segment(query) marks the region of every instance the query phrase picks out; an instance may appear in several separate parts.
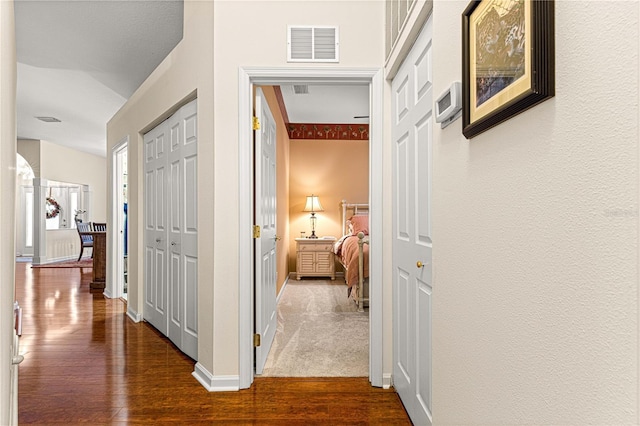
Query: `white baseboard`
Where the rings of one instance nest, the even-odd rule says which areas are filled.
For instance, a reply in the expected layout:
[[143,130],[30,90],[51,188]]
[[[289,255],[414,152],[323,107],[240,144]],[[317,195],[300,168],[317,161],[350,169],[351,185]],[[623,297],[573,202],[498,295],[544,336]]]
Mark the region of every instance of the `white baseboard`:
[[393,385],[393,379],[392,374],[383,374],[383,380],[382,385],[383,389],[390,389]]
[[[287,278],[287,282],[289,280],[296,280],[297,278],[297,273],[295,272],[290,272]],[[334,275],[338,278],[344,278],[345,275],[343,271],[336,271]],[[322,279],[322,277],[317,278],[320,279]]]
[[[61,257],[51,258],[42,257],[38,259],[39,264],[45,264],[61,262],[74,260],[78,260],[76,256],[65,256]],[[34,259],[34,264],[35,262],[35,257]]]
[[142,315],[138,313],[134,310],[130,308],[129,307],[129,303],[127,306],[127,311],[126,313],[129,318],[136,323],[141,322],[143,318],[142,319]]
[[47,262],[47,257],[45,256],[32,256],[32,265],[37,265],[46,264]]
[[232,376],[214,376],[204,367],[198,362],[195,366],[194,370],[192,374],[201,385],[210,392],[231,391],[239,391],[239,376],[236,375]]
[[291,280],[291,274],[289,274],[285,280],[277,296],[276,302],[276,306],[279,303],[280,299],[283,294],[286,287],[289,281],[290,278]]

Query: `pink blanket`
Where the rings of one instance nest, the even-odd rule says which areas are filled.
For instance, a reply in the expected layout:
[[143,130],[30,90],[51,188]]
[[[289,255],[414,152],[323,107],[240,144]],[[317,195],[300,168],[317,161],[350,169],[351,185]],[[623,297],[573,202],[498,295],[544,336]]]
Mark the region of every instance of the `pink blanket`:
[[[359,267],[358,258],[359,249],[357,236],[347,236],[342,242],[335,252],[339,257],[347,269],[345,279],[347,284],[350,289],[358,284]],[[363,248],[364,267],[363,269],[365,278],[369,277],[369,245],[364,243]]]

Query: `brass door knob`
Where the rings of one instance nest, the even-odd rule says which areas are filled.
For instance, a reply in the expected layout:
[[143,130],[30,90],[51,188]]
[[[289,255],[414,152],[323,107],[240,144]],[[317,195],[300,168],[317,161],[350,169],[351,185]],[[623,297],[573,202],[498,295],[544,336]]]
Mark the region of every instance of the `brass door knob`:
[[417,261],[416,266],[419,268],[423,268],[424,266],[424,265],[421,261]]
[[281,237],[276,235],[275,237],[274,237],[276,241],[280,241],[281,239]]

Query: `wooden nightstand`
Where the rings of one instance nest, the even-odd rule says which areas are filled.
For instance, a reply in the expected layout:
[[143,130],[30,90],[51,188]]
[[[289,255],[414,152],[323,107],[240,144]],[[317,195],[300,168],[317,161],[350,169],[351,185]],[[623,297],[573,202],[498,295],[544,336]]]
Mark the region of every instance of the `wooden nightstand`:
[[332,249],[336,239],[333,237],[329,238],[320,238],[316,239],[296,238],[297,248],[297,261],[296,265],[297,281],[305,276],[314,277],[323,277],[330,276],[331,280],[335,280],[335,265],[334,256]]

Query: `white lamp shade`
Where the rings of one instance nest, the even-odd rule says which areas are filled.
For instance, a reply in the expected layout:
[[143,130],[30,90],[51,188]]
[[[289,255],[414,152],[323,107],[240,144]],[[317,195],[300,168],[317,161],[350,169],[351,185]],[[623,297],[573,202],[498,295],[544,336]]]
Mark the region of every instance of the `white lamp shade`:
[[306,212],[320,212],[324,211],[324,210],[319,200],[318,196],[312,195],[306,197],[306,204],[303,211]]

